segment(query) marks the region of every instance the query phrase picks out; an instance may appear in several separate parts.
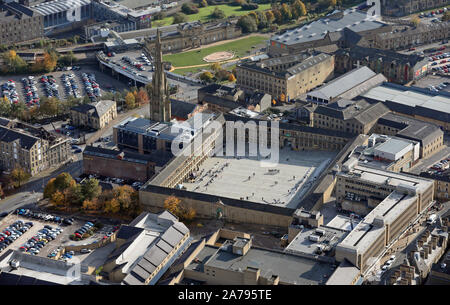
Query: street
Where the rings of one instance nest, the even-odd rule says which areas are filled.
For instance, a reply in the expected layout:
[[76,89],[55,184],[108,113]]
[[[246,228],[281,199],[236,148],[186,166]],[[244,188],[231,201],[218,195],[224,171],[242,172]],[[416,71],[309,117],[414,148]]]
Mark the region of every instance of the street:
[[43,193],[44,188],[50,179],[54,178],[63,172],[67,172],[74,177],[78,177],[82,172],[82,160],[78,160],[61,167],[55,171],[49,174],[38,177],[33,177],[28,183],[21,187],[21,191],[7,198],[0,201],[0,212],[9,212],[15,209],[28,206],[33,207],[38,200],[42,199]]

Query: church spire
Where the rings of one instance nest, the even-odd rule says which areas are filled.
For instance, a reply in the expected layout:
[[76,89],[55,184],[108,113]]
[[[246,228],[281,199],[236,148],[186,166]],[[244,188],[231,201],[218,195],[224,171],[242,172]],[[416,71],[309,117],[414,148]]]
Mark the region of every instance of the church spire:
[[170,103],[168,86],[166,76],[164,70],[162,55],[162,49],[161,38],[159,29],[158,28],[156,33],[155,52],[155,69],[153,74],[152,83],[152,95],[150,103],[150,118],[156,121],[169,122],[171,118],[171,108]]

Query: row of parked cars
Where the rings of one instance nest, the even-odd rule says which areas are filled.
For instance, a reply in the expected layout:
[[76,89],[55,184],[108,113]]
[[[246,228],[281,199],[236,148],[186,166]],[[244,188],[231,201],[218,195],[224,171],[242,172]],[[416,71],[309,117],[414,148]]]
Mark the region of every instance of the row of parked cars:
[[94,225],[92,222],[86,222],[83,226],[74,232],[75,237],[81,239],[84,234],[92,229]]
[[55,78],[51,75],[48,76],[44,75],[40,78],[40,80],[43,85],[47,97],[53,97],[60,98],[58,89],[59,85],[56,82]]
[[444,171],[450,167],[450,157],[446,157],[448,158],[441,160],[442,161],[436,163],[431,167],[429,168],[428,173],[433,174],[440,174]]
[[82,76],[82,80],[84,84],[86,92],[91,101],[95,101],[97,97],[101,97],[100,87],[98,83],[96,81],[95,75],[92,73],[86,74],[88,73],[83,73]]
[[24,233],[30,229],[33,225],[33,223],[31,222],[24,223],[22,220],[18,220],[12,224],[1,232],[0,235],[0,252],[2,252],[5,248],[11,244],[17,239]]
[[[435,86],[433,85],[429,85],[427,88],[431,91],[436,92],[440,92],[438,91],[442,90],[447,87],[450,83],[448,82],[443,82]],[[450,67],[450,63],[448,66]]]
[[75,75],[72,73],[70,74],[62,74],[62,80],[64,84],[67,96],[68,95],[73,96],[76,98],[80,98],[81,96],[79,89],[78,91],[78,86],[75,79]]
[[12,103],[16,103],[16,105],[19,101],[19,97],[18,94],[16,90],[16,86],[14,81],[12,80],[8,80],[6,83],[2,84],[1,88],[2,90],[2,97],[6,98]]
[[46,224],[43,229],[40,230],[32,237],[19,248],[20,251],[28,253],[32,255],[36,255],[39,254],[41,249],[48,243],[56,238],[60,234],[63,232],[63,228],[54,228]]
[[25,103],[29,106],[39,106],[40,100],[36,85],[37,83],[34,78],[34,76],[29,76],[26,78],[22,78],[22,82],[24,87],[25,101]]
[[17,209],[15,214],[25,217],[42,220],[42,221],[46,221],[53,222],[65,225],[71,225],[75,219],[71,218],[65,218],[47,213],[41,212],[36,212],[29,209]]

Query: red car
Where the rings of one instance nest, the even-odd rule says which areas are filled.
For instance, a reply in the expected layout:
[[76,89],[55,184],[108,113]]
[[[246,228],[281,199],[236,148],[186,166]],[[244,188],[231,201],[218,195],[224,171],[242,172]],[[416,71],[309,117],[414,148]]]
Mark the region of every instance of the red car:
[[444,60],[441,61],[440,64],[446,63],[448,61],[444,59]]

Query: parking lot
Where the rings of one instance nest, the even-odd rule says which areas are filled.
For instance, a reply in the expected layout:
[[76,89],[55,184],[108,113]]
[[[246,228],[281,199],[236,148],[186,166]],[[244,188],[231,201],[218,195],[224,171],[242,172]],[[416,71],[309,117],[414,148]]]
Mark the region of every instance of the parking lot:
[[[0,86],[5,86],[2,89],[2,97],[4,92],[10,100],[13,100],[14,96],[9,96],[7,91],[11,91],[10,84],[14,82],[17,95],[17,101],[27,102],[27,95],[33,97],[33,100],[48,96],[45,83],[50,83],[50,79],[52,79],[51,84],[52,96],[57,96],[62,100],[67,99],[70,95],[74,96],[73,90],[69,91],[65,89],[65,83],[63,79],[63,75],[69,76],[73,73],[73,78],[70,80],[71,84],[76,86],[78,90],[77,97],[82,97],[89,93],[86,89],[83,79],[83,73],[94,75],[96,83],[98,83],[100,90],[100,94],[102,94],[106,91],[120,91],[127,88],[126,84],[112,77],[111,75],[103,73],[94,66],[80,66],[81,70],[71,71],[57,71],[45,74],[25,75],[3,76],[0,77]],[[40,81],[43,75],[47,78],[47,82]],[[25,83],[25,78],[27,81],[31,80],[31,83]],[[32,102],[28,105],[37,104]],[[30,75],[33,79],[28,79]]]
[[[442,76],[436,75],[428,75],[423,78],[416,81],[414,85],[416,87],[425,88],[435,92],[450,92],[450,80],[447,78]],[[444,83],[445,87],[441,85]]]
[[[5,232],[5,229],[12,231],[11,225],[21,221],[23,223],[30,223],[34,224],[25,232],[0,252],[4,252],[9,249],[17,250],[34,255],[53,258],[56,257],[56,252],[68,245],[79,245],[89,244],[96,241],[107,238],[112,235],[113,231],[118,229],[118,226],[108,225],[101,225],[100,229],[96,230],[94,234],[84,239],[78,240],[73,240],[69,237],[86,225],[87,221],[66,217],[61,217],[54,213],[47,213],[29,210],[21,210],[19,214],[27,214],[27,216],[17,214],[17,212],[9,215],[0,222],[0,232]],[[68,254],[65,259],[69,260],[73,254]],[[90,224],[94,225],[93,220]],[[53,219],[47,219],[53,216]]]

